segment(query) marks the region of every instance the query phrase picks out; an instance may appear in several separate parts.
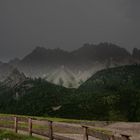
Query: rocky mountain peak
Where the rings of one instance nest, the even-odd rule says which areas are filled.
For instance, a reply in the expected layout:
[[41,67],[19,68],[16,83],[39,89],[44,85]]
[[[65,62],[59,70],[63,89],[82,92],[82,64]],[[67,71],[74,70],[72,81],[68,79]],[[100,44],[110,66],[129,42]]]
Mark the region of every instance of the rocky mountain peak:
[[38,46],[32,51],[35,52],[42,52],[47,50],[47,49],[43,47]]
[[7,78],[5,79],[3,83],[7,86],[10,87],[14,87],[20,84],[26,80],[26,75],[25,77],[24,73],[19,72],[18,69],[14,68],[16,69],[13,69],[13,70]]

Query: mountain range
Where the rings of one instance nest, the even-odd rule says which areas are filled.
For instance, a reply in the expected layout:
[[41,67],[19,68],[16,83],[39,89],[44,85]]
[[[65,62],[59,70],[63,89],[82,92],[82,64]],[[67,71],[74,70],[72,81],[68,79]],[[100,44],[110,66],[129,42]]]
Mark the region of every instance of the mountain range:
[[140,62],[140,50],[136,48],[135,47],[132,53],[132,54],[125,49],[118,46],[114,44],[108,43],[101,43],[96,45],[90,44],[85,44],[80,48],[76,50],[70,52],[59,49],[47,49],[43,47],[36,47],[32,52],[27,55],[22,59],[14,58],[16,59],[11,60],[7,63],[4,63],[0,62],[0,81],[5,81],[7,78],[12,72],[15,69],[21,73],[25,73],[23,74],[27,77],[36,78],[42,78],[52,83],[72,88],[76,88],[78,87],[95,73],[98,71],[103,69],[107,69],[112,67],[116,67],[124,65],[139,64]]

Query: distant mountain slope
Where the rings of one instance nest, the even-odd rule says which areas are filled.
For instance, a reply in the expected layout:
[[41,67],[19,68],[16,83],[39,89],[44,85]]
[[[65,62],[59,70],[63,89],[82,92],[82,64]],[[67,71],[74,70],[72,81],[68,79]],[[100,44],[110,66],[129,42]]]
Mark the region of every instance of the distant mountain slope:
[[[78,87],[80,82],[81,83],[85,81],[97,71],[102,69],[124,65],[134,64],[136,61],[127,50],[116,45],[109,43],[101,43],[97,45],[87,44],[86,44],[82,47],[78,49],[71,52],[69,52],[59,49],[46,49],[42,47],[36,47],[31,53],[26,56],[21,60],[17,59],[10,61],[9,64],[18,69],[22,72],[28,77],[37,78],[39,77],[44,78],[44,77],[49,81],[53,82],[53,80],[55,84],[60,84],[60,83],[59,79],[63,79],[63,86],[70,87],[68,86],[72,85],[72,87]],[[74,77],[74,82],[72,83],[71,81],[71,77]],[[65,68],[68,72],[64,71],[61,67],[65,67]],[[66,77],[64,81],[63,71]],[[49,77],[54,77],[55,74],[56,79],[53,79]]]
[[129,66],[123,66],[115,68],[105,69],[107,70],[102,70],[98,72],[82,84],[79,88],[80,90],[85,91],[91,91],[93,92],[100,91],[100,92],[112,90],[115,91],[119,90],[121,88],[125,88],[123,87],[129,88],[129,86],[133,88],[137,88],[140,89],[140,65],[131,65]]
[[47,75],[46,74],[45,79],[50,82],[53,83],[63,86],[68,87],[70,88],[79,86],[78,83],[76,75],[71,71],[63,66],[60,67],[62,68],[59,68],[51,72]]
[[39,66],[44,65],[42,66],[47,65],[53,65],[51,66],[63,65],[67,64],[68,61],[69,63],[71,57],[70,53],[60,49],[46,49],[42,47],[36,47],[30,54],[24,57],[21,61],[22,64],[28,65],[32,64],[32,66],[36,66],[37,65]]

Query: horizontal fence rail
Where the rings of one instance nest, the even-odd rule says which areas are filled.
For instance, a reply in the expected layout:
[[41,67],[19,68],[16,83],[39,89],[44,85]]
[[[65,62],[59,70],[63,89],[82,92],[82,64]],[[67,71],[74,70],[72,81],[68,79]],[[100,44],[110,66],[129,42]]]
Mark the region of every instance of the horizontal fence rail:
[[[18,133],[18,131],[23,131],[27,132],[31,137],[34,134],[42,136],[49,138],[49,140],[77,140],[77,138],[70,138],[70,137],[65,135],[65,133],[73,134],[75,133],[70,131],[72,130],[75,131],[76,129],[78,133],[77,134],[81,136],[83,140],[88,140],[94,138],[96,138],[100,140],[130,140],[130,138],[131,136],[123,134],[119,134],[118,136],[114,135],[113,132],[107,130],[104,132],[101,127],[97,130],[96,128],[84,125],[80,126],[80,125],[75,126],[71,124],[67,123],[61,123],[55,122],[48,120],[42,119],[30,118],[18,116],[0,116],[0,128],[6,128],[14,130],[15,133]],[[62,132],[59,131],[61,130]]]

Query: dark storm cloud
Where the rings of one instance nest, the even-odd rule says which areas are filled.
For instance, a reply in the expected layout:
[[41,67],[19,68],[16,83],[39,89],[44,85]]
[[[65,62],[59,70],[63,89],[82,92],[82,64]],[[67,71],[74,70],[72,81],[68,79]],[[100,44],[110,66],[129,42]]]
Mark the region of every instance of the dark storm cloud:
[[15,56],[23,56],[32,50],[37,45],[45,46],[48,48],[53,48],[60,47],[65,49],[70,50],[81,47],[82,44],[86,42],[91,42],[95,43],[107,41],[119,44],[129,49],[133,47],[139,47],[140,43],[139,42],[140,30],[138,22],[139,20],[139,8],[140,4],[139,0],[0,0],[0,59],[7,59],[12,58]]

